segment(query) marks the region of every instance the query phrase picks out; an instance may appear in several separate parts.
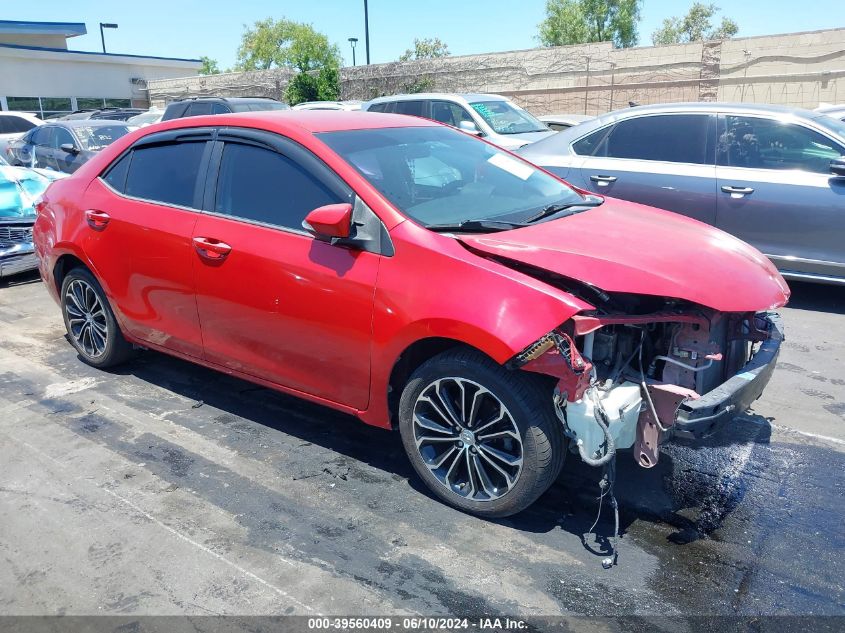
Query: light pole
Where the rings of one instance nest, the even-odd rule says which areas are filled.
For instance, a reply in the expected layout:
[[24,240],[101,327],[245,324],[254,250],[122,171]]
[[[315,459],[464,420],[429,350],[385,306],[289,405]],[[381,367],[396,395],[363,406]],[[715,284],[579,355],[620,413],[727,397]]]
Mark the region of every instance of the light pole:
[[370,42],[369,37],[368,14],[368,0],[364,0],[365,27],[365,38],[366,60],[367,65],[370,65]]
[[104,40],[104,36],[103,29],[117,29],[119,24],[113,23],[99,23],[100,30],[101,36],[101,40],[103,53],[106,53],[106,49]]
[[356,45],[359,39],[355,37],[351,37],[347,39],[350,43],[352,51],[352,56],[353,66],[356,66],[356,58],[355,53]]

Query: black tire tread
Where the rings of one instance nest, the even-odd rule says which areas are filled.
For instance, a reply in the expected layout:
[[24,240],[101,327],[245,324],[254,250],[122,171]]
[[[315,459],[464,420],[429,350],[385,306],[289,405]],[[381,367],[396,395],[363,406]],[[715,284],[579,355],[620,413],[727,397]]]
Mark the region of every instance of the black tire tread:
[[[122,364],[131,359],[135,353],[133,346],[124,337],[115,317],[107,297],[101,285],[91,271],[84,267],[78,266],[67,272],[62,282],[61,292],[62,312],[69,339],[71,343],[77,351],[81,360],[87,364],[101,369],[105,369]],[[64,307],[64,296],[67,287],[74,278],[81,278],[92,286],[98,294],[105,311],[110,333],[113,333],[107,343],[107,352],[100,358],[95,360],[87,357],[78,347],[70,335],[70,329],[68,324]]]

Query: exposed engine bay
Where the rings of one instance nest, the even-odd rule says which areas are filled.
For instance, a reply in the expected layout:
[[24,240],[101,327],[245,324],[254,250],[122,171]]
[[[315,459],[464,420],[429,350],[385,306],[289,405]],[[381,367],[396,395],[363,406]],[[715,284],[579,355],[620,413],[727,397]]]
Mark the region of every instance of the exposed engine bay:
[[[685,302],[648,297],[635,298],[627,296],[626,312],[598,310],[591,314],[580,314],[527,348],[511,361],[511,366],[559,378],[555,390],[555,408],[574,449],[588,465],[599,466],[606,464],[618,449],[632,448],[635,461],[642,467],[651,468],[659,462],[659,444],[675,435],[702,437],[722,418],[739,408],[734,404],[723,406],[712,415],[698,415],[694,434],[677,423],[684,406],[717,389],[740,372],[756,352],[756,344],[769,339],[769,326],[765,313],[721,313]],[[609,307],[614,302],[609,296],[604,303]]]

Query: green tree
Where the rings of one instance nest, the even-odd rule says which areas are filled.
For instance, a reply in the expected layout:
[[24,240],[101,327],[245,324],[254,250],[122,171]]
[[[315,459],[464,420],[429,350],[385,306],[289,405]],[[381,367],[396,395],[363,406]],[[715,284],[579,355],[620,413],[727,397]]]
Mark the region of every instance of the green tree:
[[268,69],[274,67],[287,67],[302,72],[317,71],[324,67],[339,67],[341,61],[340,52],[336,44],[330,44],[327,36],[317,31],[309,24],[300,23],[282,18],[277,21],[272,18],[256,21],[252,28],[245,27],[237,54],[236,70],[249,70]]
[[218,65],[217,61],[206,56],[202,56],[200,59],[202,63],[202,66],[199,72],[200,75],[207,75],[218,74],[221,72]]
[[432,38],[414,39],[414,49],[408,49],[400,56],[398,61],[402,62],[423,59],[428,59],[449,56],[450,54],[447,44],[436,38]]
[[325,67],[317,71],[313,71],[306,73],[300,72],[291,79],[285,92],[285,99],[291,106],[307,101],[331,101],[338,100],[340,96],[339,72],[337,67]]
[[655,45],[660,45],[708,40],[729,39],[737,34],[739,29],[735,21],[723,16],[719,25],[714,27],[711,20],[720,9],[714,4],[705,4],[696,1],[690,8],[687,14],[682,17],[672,17],[664,19],[661,27],[652,33],[652,40]]
[[636,45],[638,41],[637,24],[640,19],[640,8],[642,0],[546,0],[546,16],[539,26],[539,41],[546,46],[553,46],[608,41],[612,41],[616,47],[628,47]]

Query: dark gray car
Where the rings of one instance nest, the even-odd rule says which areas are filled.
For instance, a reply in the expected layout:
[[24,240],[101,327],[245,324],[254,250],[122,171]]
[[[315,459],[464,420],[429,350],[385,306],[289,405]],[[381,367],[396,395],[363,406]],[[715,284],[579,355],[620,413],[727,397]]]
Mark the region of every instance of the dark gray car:
[[601,194],[674,211],[718,227],[750,243],[767,255],[787,278],[845,283],[845,123],[818,113],[782,107],[745,104],[683,103],[631,108],[613,112],[518,150],[525,158],[557,174],[577,186]]
[[21,138],[9,143],[9,161],[15,165],[49,169],[71,174],[99,151],[130,131],[130,127],[123,122],[106,120],[70,120],[46,123],[31,130]]

